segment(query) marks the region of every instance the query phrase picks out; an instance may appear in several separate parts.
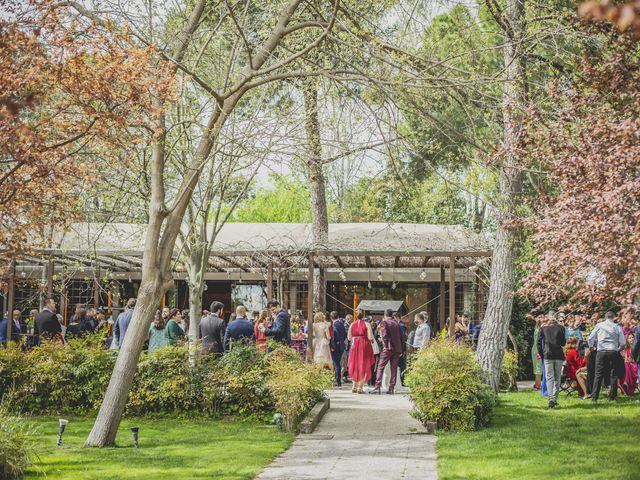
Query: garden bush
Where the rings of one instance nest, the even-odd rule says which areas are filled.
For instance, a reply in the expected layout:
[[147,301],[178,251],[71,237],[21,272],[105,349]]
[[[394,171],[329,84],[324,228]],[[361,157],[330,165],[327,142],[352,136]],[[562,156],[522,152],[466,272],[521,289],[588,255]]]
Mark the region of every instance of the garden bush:
[[287,347],[281,347],[268,354],[269,388],[274,399],[276,410],[283,415],[283,425],[285,430],[290,431],[294,430],[299,421],[322,396],[324,390],[332,386],[332,377],[329,371],[316,364],[305,363],[296,351]]
[[428,347],[419,351],[405,377],[405,381],[410,388],[410,397],[413,403],[412,415],[423,423],[436,422],[441,429],[451,431],[470,431],[489,424],[495,401],[495,394],[482,382],[480,368],[475,359],[474,352],[467,346],[457,344],[448,340],[436,339],[430,343]]
[[517,381],[519,369],[518,357],[514,351],[506,351],[504,356],[500,374],[500,378],[499,389],[504,390],[513,391],[517,390]]
[[[282,412],[288,425],[294,425],[302,414],[312,406],[330,383],[329,374],[316,366],[306,364],[294,350],[280,346],[270,353],[261,352],[253,346],[237,345],[220,360],[210,356],[197,356],[190,362],[187,345],[167,347],[141,355],[127,403],[126,413],[133,415],[155,414],[257,417],[267,420],[276,411]],[[116,353],[103,347],[98,338],[76,339],[63,346],[50,344],[35,348],[25,354],[16,345],[0,351],[0,384],[11,410],[32,414],[88,413],[97,410],[104,396],[116,358]]]
[[28,466],[30,466],[35,455],[35,447],[29,438],[32,433],[30,429],[21,417],[13,414],[9,411],[3,402],[0,406],[0,479],[12,479],[21,477]]
[[208,396],[215,394],[213,389],[207,388],[209,370],[213,362],[210,357],[199,357],[197,362],[190,367],[188,349],[184,346],[170,346],[141,355],[132,387],[128,398],[127,409],[127,414],[140,415],[169,412],[189,414],[207,414],[212,415],[218,413],[216,409],[217,403]]

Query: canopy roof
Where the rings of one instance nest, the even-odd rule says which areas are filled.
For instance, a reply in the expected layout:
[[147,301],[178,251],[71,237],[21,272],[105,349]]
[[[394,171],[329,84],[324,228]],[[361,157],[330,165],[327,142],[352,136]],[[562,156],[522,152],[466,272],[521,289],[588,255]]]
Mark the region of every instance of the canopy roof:
[[398,311],[402,313],[408,311],[403,301],[383,300],[362,300],[357,308],[362,310],[368,313],[384,313],[386,309],[390,309],[394,312],[398,312]]
[[[211,271],[239,270],[248,271],[273,264],[278,267],[307,267],[309,255],[313,253],[315,265],[330,268],[423,268],[447,263],[452,255],[458,259],[491,256],[491,245],[485,238],[459,225],[359,223],[330,224],[328,242],[313,245],[310,224],[288,223],[227,223],[222,227],[213,244],[209,264]],[[27,263],[43,261],[41,254],[52,255],[56,260],[73,261],[117,270],[140,269],[146,229],[145,224],[101,223],[78,223],[71,226],[69,230],[55,235],[50,247],[29,258]],[[184,247],[178,244],[174,255],[178,258]]]

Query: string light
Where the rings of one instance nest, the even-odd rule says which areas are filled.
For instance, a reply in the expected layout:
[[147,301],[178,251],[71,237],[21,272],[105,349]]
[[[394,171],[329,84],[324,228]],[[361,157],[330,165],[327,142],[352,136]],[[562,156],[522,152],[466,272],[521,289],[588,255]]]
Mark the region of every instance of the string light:
[[420,279],[424,281],[426,279],[427,275],[426,271],[424,270],[426,269],[422,269],[422,270],[419,277],[420,277]]

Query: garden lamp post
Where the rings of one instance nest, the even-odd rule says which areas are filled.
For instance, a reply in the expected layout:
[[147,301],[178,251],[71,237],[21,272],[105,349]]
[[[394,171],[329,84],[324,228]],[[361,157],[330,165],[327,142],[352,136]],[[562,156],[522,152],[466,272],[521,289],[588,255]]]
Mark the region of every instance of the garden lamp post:
[[135,426],[130,428],[133,436],[134,444],[134,448],[138,449],[138,441],[139,427]]
[[68,420],[64,419],[59,419],[59,432],[57,441],[57,445],[60,446],[62,443],[62,437],[65,430],[66,425],[68,424]]

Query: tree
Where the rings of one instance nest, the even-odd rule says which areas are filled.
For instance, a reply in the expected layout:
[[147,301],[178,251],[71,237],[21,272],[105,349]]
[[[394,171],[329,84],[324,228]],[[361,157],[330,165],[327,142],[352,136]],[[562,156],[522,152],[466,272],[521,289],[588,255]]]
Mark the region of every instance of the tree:
[[[247,1],[217,6],[205,0],[198,0],[189,5],[182,21],[171,22],[165,40],[167,44],[160,49],[157,61],[174,71],[179,70],[187,74],[194,87],[208,94],[212,102],[192,159],[187,165],[180,183],[174,188],[167,185],[166,169],[169,154],[167,115],[157,115],[155,126],[157,133],[151,146],[149,219],[144,248],[142,278],[133,317],[113,371],[105,397],[92,430],[86,442],[87,446],[104,446],[113,444],[150,321],[164,293],[173,283],[172,269],[174,248],[187,210],[204,165],[211,160],[211,155],[227,120],[248,92],[272,82],[330,74],[351,75],[350,71],[338,56],[332,59],[336,66],[302,68],[305,56],[319,47],[332,31],[337,17],[345,8],[339,1],[307,3],[301,0],[276,1],[267,3]],[[108,21],[78,3],[70,1],[62,4],[70,5],[79,13],[97,23],[130,22],[132,16],[118,12],[118,3],[106,11],[115,18]],[[218,56],[215,68],[202,71],[197,67],[203,55]],[[142,43],[150,43],[140,32],[139,38]],[[159,107],[164,105],[159,98],[154,103]],[[211,50],[204,47],[210,44],[218,48]],[[229,50],[229,42],[236,45]]]
[[521,138],[523,115],[527,102],[527,83],[525,58],[523,54],[526,31],[524,0],[507,0],[504,15],[496,10],[495,2],[487,1],[488,8],[493,9],[496,20],[503,30],[505,38],[503,47],[504,59],[503,110],[503,152],[499,167],[499,185],[500,197],[496,215],[497,225],[490,276],[490,289],[477,350],[477,358],[488,384],[494,391],[498,392],[500,372],[507,340],[515,290],[515,268],[518,240],[518,231],[514,222],[522,188],[522,164],[517,151]]
[[[6,4],[8,16],[0,18],[0,171],[0,244],[2,257],[17,256],[31,248],[45,245],[52,226],[63,227],[76,219],[82,191],[76,187],[93,176],[90,152],[122,151],[122,145],[135,144],[142,138],[129,128],[133,125],[148,125],[156,110],[151,103],[151,91],[161,98],[169,94],[162,69],[150,66],[151,49],[135,47],[128,35],[90,24],[69,26],[69,20],[53,8],[53,1],[27,2],[10,2]],[[115,162],[121,166],[128,159],[120,158]]]
[[640,38],[640,1],[636,0],[621,4],[615,4],[609,0],[605,0],[601,2],[593,1],[589,1],[582,3],[579,7],[579,12],[581,16],[587,20],[596,21],[610,21],[622,32],[629,32],[635,39]]
[[552,90],[558,109],[542,123],[539,114],[534,115],[528,123],[527,155],[539,162],[547,173],[549,183],[555,187],[551,194],[537,199],[533,206],[538,215],[531,222],[537,261],[528,265],[529,274],[521,291],[540,307],[562,303],[572,308],[587,307],[608,302],[631,304],[640,293],[637,280],[640,275],[640,152],[638,141],[640,126],[637,113],[640,109],[640,67],[634,43],[624,36],[609,40],[609,46],[604,51],[589,55],[582,63],[571,91],[556,84]]

